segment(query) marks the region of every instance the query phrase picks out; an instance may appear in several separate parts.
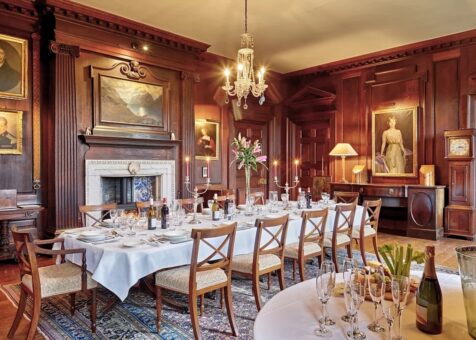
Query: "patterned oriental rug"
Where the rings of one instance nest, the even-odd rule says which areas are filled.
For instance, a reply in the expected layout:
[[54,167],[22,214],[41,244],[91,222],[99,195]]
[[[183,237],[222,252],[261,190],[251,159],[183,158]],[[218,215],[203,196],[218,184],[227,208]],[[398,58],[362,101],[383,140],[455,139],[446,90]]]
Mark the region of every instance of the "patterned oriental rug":
[[[90,332],[89,312],[86,295],[78,294],[76,300],[76,312],[72,318],[69,311],[69,295],[44,300],[38,330],[46,339],[193,339],[193,333],[189,314],[180,312],[165,305],[162,313],[161,330],[157,333],[155,322],[156,313],[155,306],[155,300],[148,294],[136,288],[132,288],[125,302],[116,304],[107,314],[101,316],[102,310],[114,295],[101,287],[98,291],[98,310],[97,331],[95,335]],[[252,293],[250,280],[233,278],[233,300],[235,316],[240,335],[238,339],[253,339],[253,324],[257,314],[254,298]],[[199,317],[199,321],[203,339],[236,339],[232,336],[225,308],[220,310],[218,294],[216,299],[205,298],[205,308],[203,316]],[[262,282],[261,289],[262,297],[264,303],[280,291],[277,278],[273,275],[271,289],[267,290],[267,284]],[[20,289],[19,285],[7,285],[0,287],[2,291],[16,307],[19,299]],[[286,262],[286,287],[296,284],[299,280],[296,274],[297,281],[292,281],[292,263]],[[315,263],[306,265],[306,278],[315,277],[316,268]],[[182,295],[176,295],[172,297],[187,306],[187,297]],[[354,250],[354,256],[361,265],[360,252]],[[338,255],[341,264],[346,252],[341,251]],[[374,254],[367,254],[367,260],[375,259]],[[29,318],[31,302],[26,309]],[[456,273],[451,270],[443,269],[442,271]]]

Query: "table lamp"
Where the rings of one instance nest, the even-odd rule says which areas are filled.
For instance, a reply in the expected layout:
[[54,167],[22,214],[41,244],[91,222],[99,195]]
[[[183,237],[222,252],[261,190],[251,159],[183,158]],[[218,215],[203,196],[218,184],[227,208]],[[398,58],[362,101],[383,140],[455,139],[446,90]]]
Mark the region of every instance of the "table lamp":
[[344,183],[348,183],[348,182],[345,177],[345,157],[351,156],[355,156],[359,155],[357,153],[352,147],[349,143],[338,143],[331,151],[329,154],[331,156],[340,156],[342,160],[342,178],[341,182]]

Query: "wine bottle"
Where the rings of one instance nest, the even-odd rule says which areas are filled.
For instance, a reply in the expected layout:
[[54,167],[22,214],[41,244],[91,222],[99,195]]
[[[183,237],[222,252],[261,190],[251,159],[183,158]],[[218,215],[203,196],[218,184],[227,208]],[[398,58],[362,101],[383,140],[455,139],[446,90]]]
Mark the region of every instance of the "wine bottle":
[[435,246],[427,246],[425,252],[425,266],[423,275],[416,296],[416,325],[418,329],[426,333],[435,334],[440,334],[442,331],[442,292],[436,275],[434,259],[435,253]]
[[148,230],[155,230],[157,225],[156,210],[154,204],[154,200],[152,196],[150,199],[150,205],[147,213],[148,223]]
[[167,205],[167,200],[164,196],[163,201],[163,202],[161,210],[161,228],[163,229],[167,229],[168,225],[169,217],[169,209]]
[[227,219],[229,214],[229,205],[230,201],[228,195],[227,193],[226,198],[224,202],[224,218]]
[[218,221],[219,219],[219,206],[217,200],[217,194],[215,193],[213,197],[214,201],[211,208],[212,212],[212,220],[214,221]]
[[306,199],[306,207],[307,209],[311,209],[312,208],[311,204],[312,200],[312,195],[310,189],[310,187],[307,188]]

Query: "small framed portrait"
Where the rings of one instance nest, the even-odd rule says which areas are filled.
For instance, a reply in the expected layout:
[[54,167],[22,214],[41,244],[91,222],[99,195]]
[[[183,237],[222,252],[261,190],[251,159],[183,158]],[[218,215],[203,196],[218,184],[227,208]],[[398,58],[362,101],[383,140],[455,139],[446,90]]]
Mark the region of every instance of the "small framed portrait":
[[0,154],[22,154],[22,111],[8,111],[0,110]]
[[376,111],[372,112],[372,172],[373,176],[399,177],[417,177],[417,107],[407,108]]
[[206,159],[209,157],[210,160],[219,160],[219,123],[214,121],[204,120],[199,119],[195,121],[195,151],[196,159]]
[[27,97],[27,60],[28,42],[27,40],[0,34],[0,98],[23,99]]

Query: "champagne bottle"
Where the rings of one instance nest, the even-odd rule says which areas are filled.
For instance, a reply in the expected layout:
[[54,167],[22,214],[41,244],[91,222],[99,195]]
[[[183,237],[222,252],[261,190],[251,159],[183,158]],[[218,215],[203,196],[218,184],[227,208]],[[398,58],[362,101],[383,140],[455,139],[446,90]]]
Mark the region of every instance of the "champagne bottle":
[[224,202],[224,218],[227,219],[229,214],[229,205],[230,201],[228,195],[227,193],[226,198]]
[[435,246],[427,246],[425,252],[425,267],[421,282],[416,295],[416,325],[418,329],[426,333],[435,334],[440,334],[442,331],[442,292],[436,275],[434,259],[435,253]]
[[219,219],[219,215],[218,210],[219,212],[219,206],[217,200],[217,194],[215,193],[213,197],[214,201],[211,208],[212,212],[212,220],[214,221],[218,221]]
[[157,223],[156,214],[156,209],[154,205],[154,201],[152,196],[150,199],[150,204],[147,215],[148,221],[148,230],[155,230],[156,228]]
[[167,229],[168,225],[169,217],[169,209],[167,205],[167,200],[164,196],[163,201],[163,202],[161,210],[161,228],[163,229]]

